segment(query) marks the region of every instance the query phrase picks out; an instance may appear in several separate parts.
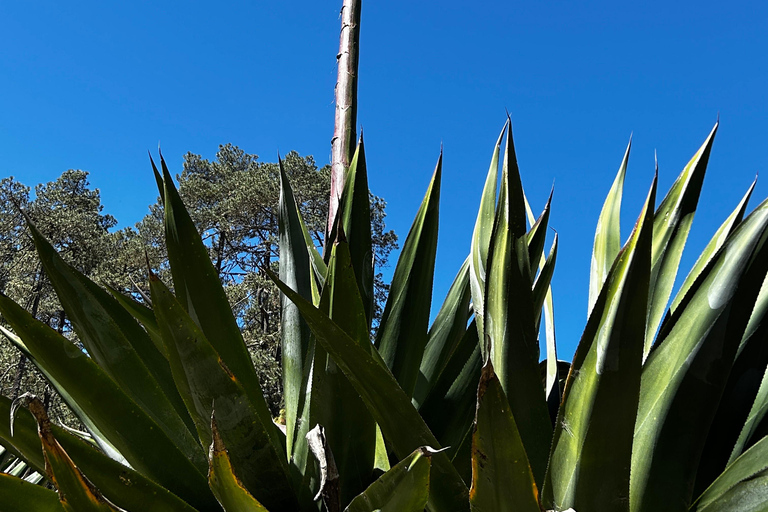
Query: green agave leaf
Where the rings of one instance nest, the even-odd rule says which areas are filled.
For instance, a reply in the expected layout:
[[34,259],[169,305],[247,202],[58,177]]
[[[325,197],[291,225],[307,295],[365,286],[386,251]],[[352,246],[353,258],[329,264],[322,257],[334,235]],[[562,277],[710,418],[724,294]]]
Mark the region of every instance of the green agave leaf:
[[[126,510],[138,510],[146,512],[195,512],[195,509],[167,490],[141,474],[106,456],[89,443],[69,433],[64,429],[52,424],[52,432],[58,442],[71,458],[80,471],[114,504]],[[0,421],[0,438],[31,464],[36,471],[45,474],[45,464],[37,429],[37,422],[27,409],[18,409],[14,417],[14,435],[10,436],[9,421]],[[0,418],[10,418],[11,400],[0,396]]]
[[[369,411],[397,456],[403,458],[420,446],[430,446],[438,448],[439,444],[411,403],[409,396],[403,391],[392,374],[386,367],[377,351],[365,349],[348,335],[323,313],[284,284],[272,274],[268,273],[283,293],[296,303],[317,339],[330,354],[364,401]],[[466,511],[468,507],[467,488],[446,455],[441,453],[434,456],[430,481],[431,491],[428,505],[429,511]]]
[[[242,384],[250,402],[255,405],[262,424],[271,424],[271,417],[259,383],[258,377],[216,270],[209,257],[208,252],[174,185],[165,162],[161,157],[163,175],[166,242],[176,296],[181,304],[198,325],[225,365]],[[268,429],[269,438],[274,450],[286,450],[277,427]]]
[[42,446],[45,459],[46,472],[49,480],[54,483],[59,492],[59,499],[64,509],[68,512],[119,512],[117,508],[104,498],[88,479],[83,475],[57,441],[52,432],[50,421],[45,411],[43,403],[37,398],[32,398],[27,405],[37,421],[39,437],[42,442]]
[[[296,440],[296,425],[299,415],[299,405],[307,372],[304,366],[307,356],[310,333],[296,306],[281,294],[281,341],[283,394],[285,403],[287,457],[291,457],[295,451],[294,444]],[[307,249],[302,220],[291,187],[280,159],[280,188],[278,225],[279,229],[280,262],[279,271],[280,279],[286,283],[308,300],[312,298],[312,284],[314,279],[310,265],[310,255]]]
[[253,497],[235,474],[229,455],[216,425],[215,419],[213,417],[211,421],[212,441],[209,453],[209,484],[214,494],[226,512],[268,512],[266,508]]
[[[544,210],[535,222],[531,222],[531,228],[527,234],[529,253],[529,261],[534,262],[542,260],[546,238],[552,198],[554,189],[552,189],[546,204]],[[530,206],[525,195],[523,195],[524,203],[527,211]]]
[[[547,285],[543,306],[545,326],[546,352],[546,376],[544,385],[546,394],[547,403],[553,427],[555,423],[562,396],[559,378],[554,319],[554,310],[551,286]],[[528,219],[531,224],[535,224],[534,216],[526,196],[524,195],[525,208]],[[542,256],[539,263],[540,274],[544,272],[544,268],[547,264],[547,260]],[[539,319],[537,323],[540,327],[540,313],[538,313]],[[553,273],[554,264],[554,260],[551,264]],[[534,290],[534,298],[536,295],[536,290]],[[554,243],[552,248],[555,249]]]
[[467,323],[471,314],[470,307],[471,294],[470,289],[470,263],[468,258],[461,267],[449,290],[445,300],[434,321],[429,331],[428,340],[421,363],[413,399],[415,405],[418,409],[432,390],[467,330]]
[[430,488],[430,476],[431,458],[435,452],[427,447],[421,447],[389,470],[380,477],[350,503],[344,512],[421,512],[426,508]]
[[756,184],[757,180],[755,179],[737,206],[719,228],[702,252],[686,278],[674,299],[670,307],[670,312],[673,313],[677,308],[707,264],[742,220],[749,200]]
[[57,493],[44,487],[26,481],[22,479],[4,473],[0,473],[0,500],[3,512],[28,512],[32,510],[36,512],[62,512],[65,510],[59,500]]
[[441,152],[432,180],[407,237],[396,266],[388,298],[377,334],[376,345],[382,357],[408,396],[412,396],[419,374],[419,367],[428,338],[428,329],[437,242],[442,156]]
[[510,129],[507,141],[502,169],[501,188],[489,253],[485,298],[484,336],[483,345],[488,345],[491,361],[508,398],[525,446],[537,482],[543,482],[551,438],[551,422],[538,366],[539,350],[532,296],[532,283],[526,232],[524,198]]
[[760,511],[765,510],[768,500],[768,445],[768,437],[764,437],[757,443],[730,464],[727,468],[698,499],[690,510],[698,512],[727,511],[731,512]]
[[[725,468],[728,462],[743,451],[744,445],[739,443],[740,433],[744,431],[745,424],[754,422],[755,418],[750,419],[750,411],[755,409],[759,394],[761,382],[760,377],[765,374],[768,363],[768,323],[764,320],[768,308],[768,277],[766,277],[760,292],[727,380],[719,406],[712,422],[702,456],[702,461],[697,471],[694,495],[701,493],[715,480]],[[739,450],[734,457],[734,450]]]
[[165,354],[165,347],[152,309],[144,305],[112,288],[107,285],[107,290],[123,308],[127,311],[141,324],[159,352],[167,359],[167,354]]
[[192,458],[199,450],[199,443],[194,434],[194,427],[175,386],[167,361],[138,323],[111,295],[66,263],[30,222],[29,226],[42,264],[79,338],[92,358],[120,387],[128,395],[153,418],[182,451]]
[[668,302],[678,269],[683,249],[689,233],[699,198],[708,161],[715,135],[719,125],[719,120],[714,126],[704,143],[689,162],[677,179],[655,213],[652,255],[652,268],[649,305],[649,311],[644,352],[646,358],[650,351]]
[[547,508],[604,511],[629,510],[630,465],[637,404],[640,391],[644,331],[651,264],[652,212],[657,184],[656,177],[629,241],[619,254],[593,307],[570,370],[555,428],[549,467],[543,490],[542,502]]
[[265,421],[238,377],[232,373],[210,342],[164,284],[154,276],[150,276],[150,286],[155,313],[164,339],[174,377],[197,427],[200,438],[207,446],[212,442],[211,424],[206,418],[210,418],[214,408],[217,412],[217,423],[225,444],[229,447],[231,459],[236,471],[249,492],[267,507],[277,510],[295,510],[297,501],[292,490],[284,446],[276,449],[271,442],[269,434],[275,427],[270,417]]
[[488,259],[488,252],[494,223],[497,192],[497,186],[500,149],[503,137],[511,123],[508,118],[494,148],[490,166],[481,198],[480,206],[471,242],[470,265],[470,281],[472,302],[478,325],[477,329],[481,340],[484,339],[484,308],[486,271]]
[[[768,424],[764,421],[768,415],[768,369],[763,365],[763,375],[750,409],[747,415],[737,440],[728,460],[728,464],[732,463],[742,452],[756,440],[768,434]],[[753,357],[751,353],[744,354],[742,347],[749,345],[764,349],[766,345],[765,341],[768,336],[768,324],[765,320],[768,312],[768,275],[764,280],[746,330],[740,346],[741,353],[737,352],[737,358],[748,360]],[[753,368],[751,374],[756,373]]]
[[472,445],[472,486],[470,490],[470,506],[472,511],[504,512],[502,511],[539,512],[538,491],[521,437],[505,394],[489,360],[483,367],[477,394],[477,410]]
[[[418,411],[442,446],[444,446],[448,457],[455,461],[462,443],[466,437],[471,437],[471,429],[474,418],[476,399],[475,389],[479,381],[481,368],[481,355],[476,326],[474,320],[463,336],[432,390]],[[464,481],[470,482],[469,475]]]
[[620,222],[620,214],[624,183],[631,146],[632,139],[631,135],[620,166],[620,167],[604,203],[598,221],[595,236],[591,264],[589,294],[589,312],[591,312],[621,247]]
[[533,308],[535,314],[539,320],[535,323],[540,326],[541,311],[549,294],[551,298],[550,289],[550,285],[554,270],[556,261],[558,245],[558,236],[556,232],[550,251],[542,268],[534,283],[532,296]]
[[372,242],[370,204],[368,183],[363,138],[361,134],[357,147],[348,170],[339,208],[344,232],[349,244],[349,250],[356,280],[368,323],[369,329],[373,318],[374,302],[374,258]]
[[[334,361],[322,347],[316,345],[315,350],[322,359],[312,371],[323,372],[327,393],[312,404],[316,409],[310,416],[309,426],[320,424],[326,428],[326,438],[334,457],[339,473],[339,492],[342,504],[348,503],[371,483],[375,459],[376,437],[376,425],[364,402]],[[331,249],[329,269],[319,307],[341,329],[362,348],[370,353],[375,350],[370,343],[367,314],[360,296],[350,247],[343,238],[344,230],[337,234],[339,238]]]
[[155,421],[116,385],[114,381],[90,358],[75,345],[42,322],[36,320],[22,308],[0,293],[0,313],[16,332],[18,337],[0,325],[0,329],[41,371],[97,439],[107,440],[117,451],[132,467],[170,490],[192,505],[203,509],[216,503],[206,484],[205,478],[199,467],[199,459],[205,460],[202,450],[190,456],[180,451]]
[[635,512],[668,509],[677,510],[686,507],[691,500],[695,476],[710,424],[715,413],[736,353],[768,264],[768,256],[765,241],[768,222],[768,200],[741,223],[706,267],[677,310],[664,325],[659,335],[661,342],[651,353],[644,366],[632,459],[631,510]]

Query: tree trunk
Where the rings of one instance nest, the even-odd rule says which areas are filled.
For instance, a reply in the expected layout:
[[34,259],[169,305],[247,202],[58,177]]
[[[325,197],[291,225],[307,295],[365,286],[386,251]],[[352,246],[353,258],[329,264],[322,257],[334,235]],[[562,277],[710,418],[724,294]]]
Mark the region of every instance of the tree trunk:
[[331,185],[328,220],[326,234],[326,247],[328,246],[327,239],[332,229],[344,184],[345,176],[354,152],[356,141],[357,98],[360,22],[362,0],[343,0],[339,52],[337,56],[338,69],[335,97],[336,102],[334,135],[332,141],[332,158]]

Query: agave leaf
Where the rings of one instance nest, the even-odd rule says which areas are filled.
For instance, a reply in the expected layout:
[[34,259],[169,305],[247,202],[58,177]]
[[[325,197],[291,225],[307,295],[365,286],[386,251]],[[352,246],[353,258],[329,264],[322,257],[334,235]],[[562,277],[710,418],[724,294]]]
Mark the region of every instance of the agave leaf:
[[39,437],[41,441],[45,460],[46,473],[50,481],[54,483],[59,492],[59,499],[64,509],[68,512],[119,512],[117,508],[104,498],[100,493],[75,465],[53,435],[50,422],[42,402],[34,396],[28,403],[28,408],[37,421]]
[[673,313],[676,309],[704,268],[717,251],[742,220],[749,200],[756,184],[757,179],[755,179],[737,206],[719,228],[702,252],[686,278],[675,297],[670,307],[670,312]]
[[413,400],[415,405],[418,409],[430,393],[467,330],[467,324],[470,314],[470,301],[471,297],[469,271],[470,264],[468,258],[461,267],[449,290],[445,300],[434,321],[429,331],[429,337],[420,366],[419,376],[414,393]]
[[[282,381],[285,404],[287,458],[294,454],[294,442],[296,442],[296,424],[299,414],[298,409],[306,373],[304,366],[306,360],[310,334],[295,305],[281,294]],[[279,164],[280,169],[279,228],[280,263],[279,270],[280,279],[306,298],[311,299],[314,279],[310,265],[310,257],[304,236],[303,223],[289,182],[280,159]]]
[[32,223],[28,224],[41,261],[63,307],[71,321],[79,338],[92,358],[120,387],[128,395],[152,417],[185,453],[191,454],[199,450],[199,444],[193,433],[194,428],[173,381],[167,361],[138,323],[111,295],[64,261]]
[[211,422],[212,440],[209,453],[209,485],[225,512],[269,512],[262,504],[251,495],[235,473],[227,450],[216,425],[215,420],[212,416]]
[[0,500],[3,512],[28,512],[32,510],[36,512],[62,512],[65,510],[61,504],[57,493],[42,486],[31,483],[24,480],[4,473],[0,473]]
[[714,415],[761,283],[768,263],[765,235],[768,224],[768,200],[741,223],[706,267],[676,311],[665,324],[659,335],[661,342],[648,358],[644,366],[632,459],[631,510],[635,512],[659,510],[670,503],[688,504],[691,500],[695,476],[708,429]]
[[[531,227],[527,234],[529,253],[529,261],[534,263],[543,259],[543,254],[546,238],[552,198],[554,189],[552,189],[546,204],[544,210],[534,222],[531,222]],[[526,212],[530,207],[528,203],[527,198],[523,195]]]
[[[129,464],[125,458],[112,444],[75,400],[68,390],[64,389],[54,376],[57,372],[55,366],[53,369],[53,375],[47,366],[41,366],[41,362],[36,360],[33,354],[25,344],[20,337],[2,325],[0,325],[0,332],[17,348],[29,359],[32,361],[45,376],[50,384],[57,390],[67,404],[84,424],[89,434],[97,445],[110,457],[127,465]],[[64,345],[67,346],[72,345],[71,342]],[[2,304],[2,300],[0,300],[0,308]],[[37,346],[33,344],[33,348]]]
[[556,261],[558,245],[558,236],[556,233],[550,251],[541,270],[534,283],[532,295],[533,307],[534,313],[539,320],[535,325],[540,325],[541,312],[547,297],[550,293],[550,285],[554,270]]
[[388,298],[377,334],[376,345],[382,357],[408,396],[412,395],[418,378],[420,364],[428,337],[428,329],[437,242],[442,157],[441,153],[431,182],[407,237],[396,266]]
[[620,214],[624,183],[631,146],[632,138],[631,135],[619,169],[604,203],[598,221],[595,236],[591,264],[589,294],[589,311],[590,313],[599,295],[603,285],[606,280],[621,247],[620,222]]
[[97,439],[104,438],[137,470],[170,490],[192,505],[203,509],[216,503],[207,487],[205,478],[199,467],[199,459],[205,460],[202,450],[191,454],[182,453],[155,421],[116,385],[114,381],[75,345],[42,322],[38,321],[8,298],[0,293],[0,313],[16,332],[18,337],[0,325],[0,330],[39,368]]
[[628,510],[630,467],[636,408],[640,390],[644,333],[651,261],[652,213],[657,183],[655,179],[630,239],[619,254],[593,307],[570,370],[555,428],[549,467],[543,491],[542,503],[548,508],[599,511]]
[[[412,404],[409,397],[398,384],[391,372],[387,369],[377,351],[364,349],[359,343],[351,338],[327,316],[289,288],[272,274],[267,272],[281,290],[296,303],[316,338],[329,353],[363,400],[396,455],[403,458],[420,446],[430,446],[438,448],[439,444]],[[430,481],[431,491],[428,506],[431,511],[467,510],[467,488],[446,455],[441,453],[434,456]]]
[[729,462],[743,451],[744,445],[733,441],[740,438],[747,424],[754,425],[756,417],[750,417],[750,411],[760,408],[762,399],[759,395],[761,383],[760,377],[765,374],[768,363],[768,323],[765,318],[768,307],[768,277],[765,277],[762,287],[738,350],[718,407],[710,428],[697,474],[694,495],[701,493],[719,476]]
[[[317,409],[311,416],[309,425],[322,424],[327,430],[327,441],[333,454],[340,475],[339,492],[342,504],[348,503],[372,481],[376,443],[376,430],[374,421],[359,395],[335,363],[319,345],[314,348],[322,358],[312,372],[324,372],[327,394],[312,404]],[[332,245],[328,271],[319,308],[340,328],[363,349],[370,353],[375,350],[370,343],[367,314],[360,296],[351,253],[351,247],[341,238]],[[336,235],[342,238],[345,232],[341,231]]]
[[[546,350],[546,376],[544,385],[546,394],[547,403],[552,423],[554,425],[561,401],[562,391],[558,377],[558,366],[554,320],[554,310],[551,286],[547,286],[543,307],[545,326]],[[535,224],[533,213],[526,196],[524,194],[524,199],[527,217],[530,223]],[[539,263],[540,272],[543,272],[547,262],[542,256]],[[537,324],[540,325],[540,314]]]
[[430,489],[430,474],[431,460],[435,451],[427,447],[420,447],[380,477],[350,503],[344,512],[421,512],[426,508]]
[[288,468],[283,447],[276,449],[271,442],[270,433],[276,428],[268,415],[266,421],[244,389],[244,384],[231,372],[210,342],[164,284],[154,276],[150,276],[150,285],[155,313],[164,339],[174,377],[190,412],[195,421],[200,438],[207,446],[213,441],[210,422],[204,418],[210,418],[215,406],[217,413],[217,423],[225,444],[229,447],[231,459],[236,471],[249,492],[268,507],[278,510],[296,508],[296,499],[291,488]]
[[374,257],[372,243],[370,203],[366,163],[362,132],[358,144],[347,173],[339,208],[344,233],[348,241],[352,265],[359,292],[365,311],[368,327],[370,328],[374,307]]
[[107,289],[119,304],[135,318],[143,327],[155,346],[163,355],[167,360],[167,354],[165,354],[165,347],[152,309],[144,305],[112,288],[107,285]]
[[475,425],[472,439],[472,486],[470,492],[470,505],[472,511],[522,511],[539,512],[538,491],[523,443],[505,394],[489,360],[483,367],[477,393],[477,407]]
[[699,198],[708,161],[715,135],[719,124],[718,120],[705,141],[680,174],[655,213],[652,255],[652,268],[649,305],[649,311],[644,352],[646,358],[650,351],[672,290],[685,243],[687,239]]
[[691,509],[692,511],[723,512],[740,512],[765,510],[765,504],[768,499],[768,454],[768,437],[764,437],[757,443],[730,464],[727,468],[698,499]]
[[494,222],[497,193],[497,187],[500,149],[503,137],[511,123],[509,118],[503,128],[496,143],[481,198],[480,206],[471,242],[470,265],[470,276],[471,296],[477,322],[477,327],[480,339],[484,340],[484,308],[486,271],[488,260],[488,253]]
[[[176,296],[181,304],[198,325],[225,365],[242,384],[251,403],[255,405],[262,423],[271,422],[271,417],[259,383],[258,377],[216,270],[209,257],[208,252],[174,185],[165,162],[161,157],[163,173],[166,242]],[[268,429],[270,442],[275,450],[285,450],[277,429]]]
[[[127,510],[139,510],[147,512],[196,512],[193,508],[163,487],[130,468],[106,456],[88,442],[68,432],[63,428],[52,423],[51,429],[54,436],[76,465],[107,499],[116,505]],[[33,416],[26,409],[18,409],[15,414],[13,421],[14,428],[12,437],[9,430],[10,423],[6,421],[0,422],[0,439],[7,443],[40,473],[45,474],[45,464],[40,441],[37,432],[37,423]],[[0,418],[10,417],[11,400],[0,396]]]
[[[768,415],[768,369],[763,365],[763,376],[751,407],[744,422],[737,440],[728,460],[728,464],[732,463],[745,449],[757,439],[767,434],[765,420]],[[766,338],[768,334],[768,323],[765,316],[768,312],[768,275],[764,280],[746,330],[740,345],[740,350],[748,344],[764,348]],[[741,352],[737,357],[741,360],[745,353]],[[747,354],[746,361],[751,354]]]
[[419,410],[420,414],[442,446],[445,446],[448,457],[454,460],[463,440],[470,432],[474,418],[476,399],[475,389],[480,377],[481,365],[481,356],[476,325],[474,320],[465,333],[428,396]]
[[525,446],[537,483],[543,481],[551,438],[551,423],[538,367],[539,350],[532,296],[532,283],[526,232],[524,198],[510,129],[507,141],[502,169],[501,188],[488,259],[488,274],[486,282],[484,321],[485,328],[483,344],[489,346],[490,359],[508,398]]

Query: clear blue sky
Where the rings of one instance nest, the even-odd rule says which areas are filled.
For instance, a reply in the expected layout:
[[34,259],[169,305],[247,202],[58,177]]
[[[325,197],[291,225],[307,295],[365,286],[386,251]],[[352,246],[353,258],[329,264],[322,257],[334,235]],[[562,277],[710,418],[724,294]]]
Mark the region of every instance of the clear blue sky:
[[[505,108],[511,112],[524,185],[535,210],[542,207],[553,181],[556,187],[550,224],[559,231],[561,246],[553,285],[561,357],[570,359],[585,322],[591,249],[595,223],[631,132],[635,132],[622,218],[627,236],[652,179],[654,150],[659,151],[660,189],[663,194],[708,133],[720,113],[721,123],[683,268],[685,273],[708,238],[768,161],[768,8],[764,2],[606,2],[498,2],[417,2],[364,0],[362,26],[359,123],[364,127],[372,191],[388,200],[389,224],[404,239],[432,172],[442,142],[445,148],[442,213],[435,296],[442,297],[467,252],[484,176],[494,141],[505,120]],[[37,1],[0,3],[0,148],[3,160],[0,176],[13,175],[28,185],[51,180],[70,167],[89,171],[92,186],[100,188],[106,210],[128,226],[141,218],[156,195],[146,155],[160,143],[173,170],[179,173],[184,152],[191,151],[212,159],[219,144],[231,142],[269,162],[293,148],[327,164],[333,125],[333,93],[341,2],[107,2]],[[759,182],[751,205],[768,196],[768,185]]]

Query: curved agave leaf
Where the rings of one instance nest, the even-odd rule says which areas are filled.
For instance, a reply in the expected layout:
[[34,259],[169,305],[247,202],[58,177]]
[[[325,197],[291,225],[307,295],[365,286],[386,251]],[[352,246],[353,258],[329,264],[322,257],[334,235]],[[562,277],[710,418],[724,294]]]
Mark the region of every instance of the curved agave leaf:
[[36,512],[64,512],[64,509],[60,502],[56,492],[5,473],[0,473],[0,500],[3,512],[28,512],[33,509]]
[[88,353],[104,372],[114,379],[121,389],[155,420],[170,438],[187,454],[195,454],[199,449],[199,443],[194,434],[194,427],[175,386],[167,361],[146,333],[127,311],[108,293],[65,262],[31,222],[29,226],[41,261],[61,303]]
[[[225,365],[241,383],[250,401],[256,408],[260,421],[264,425],[272,425],[270,413],[262,392],[256,372],[216,270],[211,261],[207,250],[174,185],[173,180],[161,155],[161,164],[163,172],[165,225],[166,241],[176,297],[181,304],[198,325]],[[277,427],[266,429],[274,451],[285,451],[285,446]]]
[[[548,408],[553,426],[554,426],[561,401],[562,393],[562,389],[560,385],[559,378],[554,319],[554,310],[551,286],[546,286],[546,292],[542,309],[544,314],[546,347],[546,375],[544,384]],[[526,196],[524,195],[525,208],[529,223],[534,224],[535,220],[533,213]],[[548,262],[541,256],[539,264],[540,273],[543,273],[545,267]],[[538,313],[539,319],[537,323],[540,327],[540,313]],[[554,260],[551,264],[553,272],[554,264]],[[553,250],[556,248],[553,243]]]
[[68,512],[119,512],[117,508],[108,501],[78,469],[53,435],[49,418],[41,401],[36,398],[32,398],[27,405],[37,421],[39,437],[41,441],[45,460],[46,472],[50,481],[54,483],[59,492],[59,499],[64,509]]
[[215,500],[207,487],[205,478],[198,465],[198,459],[205,459],[201,449],[192,455],[181,452],[152,418],[117,386],[114,381],[74,344],[43,323],[32,318],[30,314],[0,293],[0,312],[19,336],[0,326],[0,330],[39,368],[96,438],[110,442],[132,467],[156,481],[196,507],[216,506]]
[[477,406],[475,426],[472,438],[472,486],[470,490],[470,505],[472,511],[502,512],[506,511],[525,512],[540,512],[537,488],[523,443],[505,394],[489,360],[483,367],[477,393]]
[[[465,333],[440,376],[419,410],[420,414],[442,446],[444,446],[448,457],[455,461],[462,443],[466,437],[471,437],[471,431],[477,398],[475,390],[482,366],[480,349],[476,326],[474,320]],[[469,483],[471,474],[464,479]]]
[[364,308],[369,328],[373,317],[374,301],[374,257],[372,244],[370,202],[363,137],[361,132],[357,147],[348,170],[339,207],[339,211],[345,236],[348,241],[350,254],[355,277]]
[[719,125],[718,120],[703,144],[686,166],[677,179],[655,213],[652,255],[652,270],[650,287],[649,310],[644,353],[646,358],[651,349],[673,287],[683,249],[688,236],[696,209],[714,138]]
[[488,253],[495,217],[500,148],[504,135],[511,123],[508,117],[500,134],[494,149],[489,170],[486,179],[481,198],[480,206],[471,242],[470,265],[470,281],[472,302],[478,326],[479,339],[484,340],[484,324],[485,284],[488,259]]
[[[306,380],[307,370],[304,366],[307,356],[310,333],[296,306],[281,294],[281,343],[283,393],[285,405],[287,457],[291,457],[295,451],[294,444],[296,440],[296,422],[298,421],[302,387]],[[279,271],[280,279],[306,298],[311,299],[313,295],[312,285],[314,281],[310,264],[310,257],[304,236],[303,223],[291,187],[280,159],[280,194],[278,206],[279,212],[278,219],[280,256]]]
[[[750,445],[757,439],[768,434],[768,426],[765,422],[768,415],[768,368],[765,368],[757,393],[735,444],[728,460],[728,464],[732,463]],[[740,350],[747,342],[764,348],[766,337],[768,337],[768,323],[765,316],[768,312],[768,276],[766,276],[759,294],[748,325],[741,343]],[[743,353],[736,357],[742,358]]]
[[[324,373],[325,389],[314,390],[325,394],[316,394],[320,399],[310,403],[315,409],[310,416],[309,426],[320,424],[326,428],[327,441],[332,451],[339,474],[339,493],[342,505],[348,503],[372,482],[376,444],[376,430],[374,420],[357,392],[327,353],[321,346],[315,345],[318,363],[311,371]],[[369,336],[369,325],[366,311],[360,295],[350,248],[344,239],[335,241],[331,250],[327,276],[320,303],[320,310],[325,312],[333,321],[340,328],[364,350],[373,351]],[[343,237],[343,231],[337,234]]]
[[755,179],[737,206],[715,233],[699,257],[681,286],[670,307],[670,313],[674,312],[704,268],[711,259],[742,220],[749,200],[756,184],[757,179]]
[[[436,439],[413,406],[409,397],[402,389],[375,350],[363,348],[359,343],[351,338],[327,316],[289,288],[272,274],[268,273],[283,293],[296,303],[316,338],[329,353],[363,400],[387,441],[397,455],[403,458],[420,446],[440,447]],[[446,454],[440,453],[434,456],[430,481],[431,491],[428,505],[429,511],[464,511],[468,509],[467,488]]]
[[380,477],[350,503],[344,512],[422,512],[427,505],[430,488],[430,476],[431,458],[435,452],[427,447],[421,447],[405,458]]
[[541,313],[548,296],[551,298],[550,285],[554,270],[557,256],[558,242],[558,235],[556,233],[549,253],[534,283],[532,295],[533,311],[537,318],[536,326],[540,325]]
[[225,444],[229,447],[232,461],[236,471],[246,487],[258,500],[274,510],[289,510],[297,508],[296,498],[292,490],[287,462],[284,456],[285,448],[275,449],[270,441],[269,433],[274,427],[270,417],[269,424],[264,424],[258,410],[258,405],[253,403],[239,378],[231,372],[213,346],[172,294],[159,279],[151,274],[150,285],[154,309],[165,343],[174,377],[192,417],[195,421],[200,438],[208,447],[212,441],[210,417],[215,406],[217,413],[217,422]]
[[761,383],[760,377],[765,374],[768,364],[768,322],[765,321],[768,308],[768,275],[764,280],[746,330],[742,339],[720,401],[718,409],[712,422],[697,473],[694,495],[699,494],[711,484],[725,468],[727,464],[743,451],[745,445],[739,443],[740,433],[747,433],[755,423],[757,416],[750,416],[750,411],[760,408],[762,399],[759,395]]
[[[544,209],[540,215],[535,221],[531,222],[531,227],[527,234],[527,240],[529,251],[529,261],[534,262],[543,260],[543,253],[545,245],[547,231],[554,188],[551,191]],[[527,214],[530,207],[524,193],[523,196],[524,202]]]
[[740,512],[765,510],[765,505],[768,500],[768,459],[768,436],[764,438],[731,463],[727,468],[698,499],[690,510],[697,512]]
[[571,507],[576,510],[603,511],[629,510],[630,466],[636,410],[640,389],[644,332],[651,260],[652,210],[655,199],[657,180],[656,176],[633,233],[623,250],[619,254],[593,307],[570,370],[555,428],[549,467],[542,495],[542,505],[559,510]]
[[463,264],[449,289],[447,296],[429,331],[429,339],[425,348],[420,367],[419,375],[413,397],[414,404],[418,409],[432,390],[467,330],[467,325],[470,315],[470,264],[468,258]]
[[235,474],[230,458],[213,417],[211,421],[212,441],[209,452],[209,485],[225,512],[268,512],[266,508],[253,497]]
[[632,512],[651,511],[670,508],[670,502],[676,509],[688,506],[692,496],[695,476],[708,429],[718,404],[736,353],[768,264],[768,251],[765,240],[768,223],[768,201],[765,201],[739,226],[709,263],[676,312],[665,324],[659,335],[661,342],[648,358],[644,366],[632,459],[631,508]]
[[532,296],[532,282],[526,231],[524,198],[510,129],[507,141],[502,169],[501,188],[489,253],[485,297],[484,344],[504,389],[516,420],[537,482],[543,482],[551,438],[551,423],[538,367],[539,350]]
[[[130,468],[106,456],[89,443],[69,433],[64,428],[51,424],[53,435],[75,464],[98,489],[114,504],[127,510],[140,510],[144,512],[195,512],[195,509],[163,487]],[[37,429],[37,422],[27,409],[18,409],[15,414],[13,423],[14,427],[13,436],[10,435],[9,422],[0,421],[0,439],[7,443],[34,468],[45,475],[45,464]],[[0,396],[0,418],[10,417],[11,400]]]
[[106,288],[119,304],[127,311],[142,325],[157,349],[161,352],[166,359],[165,347],[152,309],[144,305],[112,288],[108,286]]
[[620,222],[620,214],[624,182],[631,148],[632,137],[630,136],[621,164],[601,211],[598,221],[595,236],[590,271],[589,298],[589,305],[588,312],[590,312],[598,298],[603,285],[606,280],[621,247]]
[[404,244],[395,269],[389,294],[377,334],[376,345],[382,357],[407,395],[412,396],[418,378],[420,364],[427,341],[438,230],[439,204],[442,157],[441,153],[431,182]]

